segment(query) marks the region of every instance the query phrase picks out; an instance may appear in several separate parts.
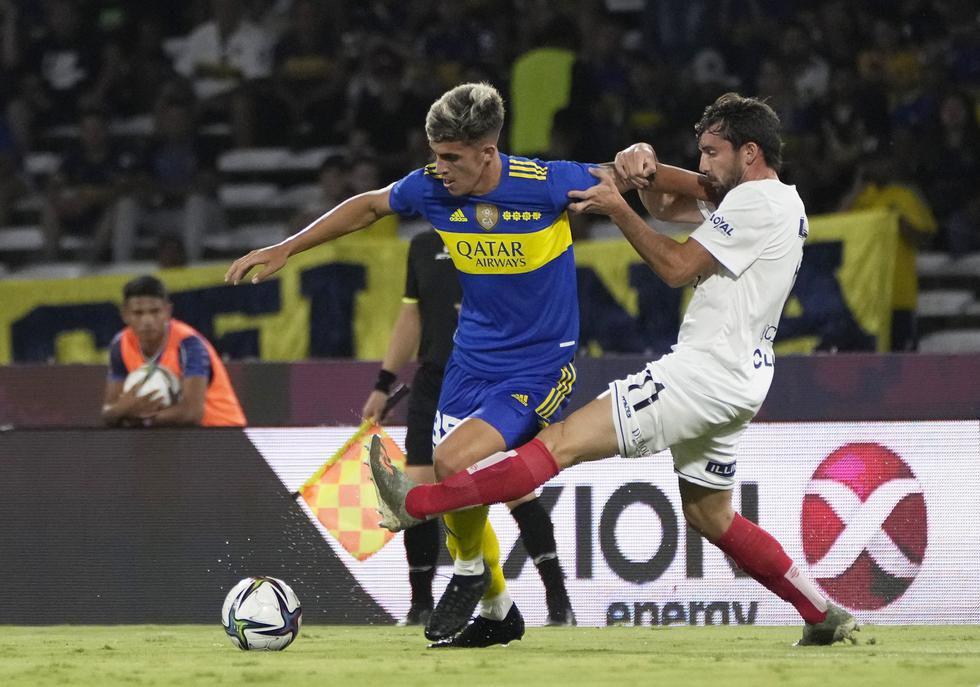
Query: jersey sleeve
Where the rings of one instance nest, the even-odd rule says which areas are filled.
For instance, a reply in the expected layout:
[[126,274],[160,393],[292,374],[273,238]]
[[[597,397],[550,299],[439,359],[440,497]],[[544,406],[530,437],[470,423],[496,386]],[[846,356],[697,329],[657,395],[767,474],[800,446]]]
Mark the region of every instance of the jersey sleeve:
[[417,303],[419,299],[419,287],[417,269],[417,264],[420,258],[422,245],[421,242],[421,234],[413,238],[410,244],[406,272],[406,283],[402,301],[404,303]]
[[389,206],[394,212],[403,217],[415,217],[423,214],[424,202],[423,204],[425,187],[427,183],[424,169],[418,169],[399,180],[394,184],[389,192]]
[[197,336],[188,336],[179,343],[182,372],[184,377],[211,377],[211,360],[204,342]]
[[126,379],[128,372],[123,360],[121,349],[121,335],[117,335],[110,344],[109,355],[108,379],[112,381],[121,382]]
[[567,195],[570,190],[585,190],[598,183],[599,179],[590,173],[589,169],[597,167],[597,165],[568,161],[553,161],[547,163],[548,171],[548,183],[552,200],[556,208],[563,209],[571,202]]
[[740,276],[763,252],[767,239],[772,233],[772,214],[769,210],[767,198],[757,189],[737,187],[730,191],[715,210],[690,236],[710,252],[722,265],[736,276]]

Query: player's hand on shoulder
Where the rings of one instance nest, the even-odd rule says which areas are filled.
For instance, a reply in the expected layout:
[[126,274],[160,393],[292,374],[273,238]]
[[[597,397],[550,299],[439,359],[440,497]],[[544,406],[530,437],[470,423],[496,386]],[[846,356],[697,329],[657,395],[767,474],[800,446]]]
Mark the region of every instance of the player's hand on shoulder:
[[248,273],[251,269],[257,266],[263,266],[251,280],[253,284],[258,283],[275,273],[285,265],[289,255],[289,250],[287,246],[278,244],[260,249],[254,250],[233,262],[226,273],[225,278],[226,283],[238,284]]
[[636,143],[617,153],[614,163],[614,167],[618,176],[633,188],[640,189],[649,187],[650,183],[649,177],[655,174],[658,161],[655,151],[650,143]]
[[384,407],[388,399],[388,395],[381,391],[373,390],[369,396],[362,410],[362,420],[372,420],[380,424],[383,420]]
[[576,201],[569,204],[568,209],[574,212],[581,212],[611,216],[624,208],[629,207],[617,187],[613,172],[602,168],[594,167],[589,170],[591,174],[599,179],[599,183],[585,190],[573,190],[568,192],[568,197]]

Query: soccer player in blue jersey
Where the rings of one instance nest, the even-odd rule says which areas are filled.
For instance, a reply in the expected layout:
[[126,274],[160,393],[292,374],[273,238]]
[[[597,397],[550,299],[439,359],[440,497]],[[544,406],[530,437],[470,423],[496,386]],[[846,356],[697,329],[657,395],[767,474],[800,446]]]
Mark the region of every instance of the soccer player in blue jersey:
[[[253,267],[262,266],[251,282],[257,283],[279,270],[291,255],[360,229],[388,214],[425,217],[441,236],[459,273],[463,298],[453,353],[446,369],[433,430],[434,466],[437,479],[445,479],[496,453],[521,445],[543,426],[559,418],[577,379],[573,361],[579,333],[575,267],[567,213],[569,191],[586,189],[597,183],[588,165],[574,162],[545,162],[507,155],[496,148],[505,112],[500,94],[488,84],[468,83],[449,90],[430,107],[425,128],[435,162],[382,189],[355,195],[281,243],[248,253],[231,264],[225,280],[237,284]],[[426,625],[425,635],[439,646],[486,646],[522,638],[525,623],[507,593],[499,558],[499,545],[487,519],[486,506],[446,514],[447,543],[454,559],[454,575]],[[480,616],[467,624],[482,597]]]

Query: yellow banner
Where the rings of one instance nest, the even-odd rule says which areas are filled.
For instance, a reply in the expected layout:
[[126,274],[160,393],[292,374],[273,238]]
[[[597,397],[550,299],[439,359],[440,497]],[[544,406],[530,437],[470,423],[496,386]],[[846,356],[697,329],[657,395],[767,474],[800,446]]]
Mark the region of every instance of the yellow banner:
[[[405,280],[406,242],[366,237],[348,237],[293,257],[285,268],[265,284],[230,286],[222,282],[228,262],[159,272],[175,302],[175,316],[196,327],[232,358],[255,357],[270,361],[287,361],[319,356],[382,359],[399,308]],[[883,210],[812,217],[803,266],[777,338],[777,351],[785,353],[836,347],[835,341],[866,338],[879,351],[889,350],[890,308],[897,233],[896,216]],[[112,335],[122,326],[118,313],[122,287],[133,275],[114,275],[65,280],[0,280],[0,364],[16,362],[105,363]],[[579,269],[591,270],[608,295],[609,304],[592,310],[604,315],[616,309],[639,325],[651,315],[640,310],[638,292],[630,283],[629,272],[642,262],[625,240],[576,243],[574,249]],[[850,318],[849,339],[827,331]],[[643,351],[642,342],[633,345],[633,352]],[[583,302],[596,294],[581,293]]]
[[[817,216],[810,219],[810,233],[804,249],[804,263],[795,289],[785,308],[775,347],[777,354],[813,352],[824,341],[824,348],[834,348],[828,343],[835,335],[852,342],[862,334],[873,337],[874,350],[885,352],[890,350],[892,292],[898,237],[898,216],[892,211],[874,210]],[[807,327],[815,331],[808,336],[790,336],[795,318],[807,319]],[[840,333],[849,326],[849,317],[860,330]],[[835,287],[839,288],[843,303],[838,308]],[[827,329],[835,329],[837,333],[828,335]]]

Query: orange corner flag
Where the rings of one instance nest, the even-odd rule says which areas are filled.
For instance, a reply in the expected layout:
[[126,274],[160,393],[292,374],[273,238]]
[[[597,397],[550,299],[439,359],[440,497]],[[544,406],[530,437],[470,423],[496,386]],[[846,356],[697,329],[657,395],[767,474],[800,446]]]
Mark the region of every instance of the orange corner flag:
[[378,503],[369,468],[364,462],[368,457],[370,440],[373,435],[380,436],[391,463],[404,470],[406,460],[402,451],[379,425],[365,421],[355,433],[300,489],[300,494],[320,522],[347,551],[358,560],[365,560],[382,549],[395,535],[377,525],[380,517],[376,511]]

